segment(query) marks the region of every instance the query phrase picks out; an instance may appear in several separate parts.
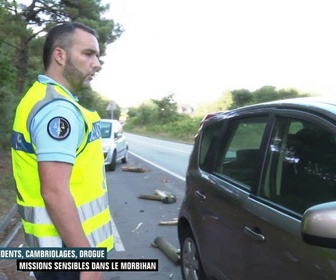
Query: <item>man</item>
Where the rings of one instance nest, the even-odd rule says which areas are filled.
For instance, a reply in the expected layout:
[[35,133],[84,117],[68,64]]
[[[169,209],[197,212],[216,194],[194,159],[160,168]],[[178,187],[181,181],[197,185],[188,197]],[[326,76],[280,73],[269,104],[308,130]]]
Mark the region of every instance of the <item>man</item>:
[[[43,56],[45,75],[39,75],[37,80],[22,99],[17,108],[13,129],[12,145],[13,172],[17,190],[17,201],[28,246],[35,247],[106,247],[109,252],[113,247],[111,219],[108,203],[106,182],[100,133],[100,119],[97,113],[88,110],[78,104],[72,93],[89,87],[94,75],[100,68],[98,38],[95,31],[84,25],[74,22],[67,22],[56,26],[49,31],[45,42]],[[52,279],[102,279],[101,272],[34,272],[37,280]]]

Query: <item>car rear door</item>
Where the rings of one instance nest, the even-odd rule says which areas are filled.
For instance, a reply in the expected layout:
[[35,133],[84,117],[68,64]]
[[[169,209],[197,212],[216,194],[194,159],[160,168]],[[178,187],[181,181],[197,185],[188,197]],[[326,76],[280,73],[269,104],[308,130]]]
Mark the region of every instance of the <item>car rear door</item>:
[[[199,212],[196,216],[202,220],[192,222],[197,226],[194,230],[200,243],[199,248],[204,268],[210,277],[218,279],[258,279],[249,277],[243,267],[246,262],[246,249],[251,241],[244,232],[244,226],[248,224],[251,215],[244,207],[258,181],[257,176],[262,161],[261,152],[263,137],[267,127],[268,115],[263,114],[259,116],[244,117],[229,119],[220,128],[225,130],[224,136],[217,133],[214,138],[213,127],[204,128],[200,148],[199,164],[202,176],[189,176],[188,186],[195,187],[195,211]],[[214,160],[219,162],[215,168],[215,172],[212,172]]]

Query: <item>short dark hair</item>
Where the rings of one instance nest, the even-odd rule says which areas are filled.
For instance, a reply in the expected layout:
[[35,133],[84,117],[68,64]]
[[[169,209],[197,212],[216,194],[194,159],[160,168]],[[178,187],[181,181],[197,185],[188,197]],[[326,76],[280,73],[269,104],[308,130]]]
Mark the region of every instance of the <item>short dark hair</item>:
[[93,29],[85,25],[78,22],[65,22],[55,26],[51,29],[49,31],[46,37],[43,52],[43,62],[45,70],[50,66],[52,54],[56,47],[60,47],[67,50],[71,47],[72,39],[71,35],[75,32],[76,29],[80,29],[89,33],[95,36],[98,40],[99,38],[97,32]]

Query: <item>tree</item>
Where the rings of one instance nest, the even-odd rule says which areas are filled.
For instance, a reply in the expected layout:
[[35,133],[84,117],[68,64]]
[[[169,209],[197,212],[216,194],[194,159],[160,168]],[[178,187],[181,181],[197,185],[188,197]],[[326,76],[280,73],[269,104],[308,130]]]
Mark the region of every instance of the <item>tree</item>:
[[203,117],[207,114],[213,112],[221,111],[225,111],[229,109],[232,105],[233,102],[232,97],[232,93],[228,91],[226,91],[217,99],[213,102],[200,104],[196,109],[196,111],[195,115]]
[[279,99],[278,93],[275,87],[273,86],[264,86],[259,89],[255,90],[252,94],[253,94],[253,99],[254,103],[260,103],[264,102],[273,101]]
[[123,31],[121,25],[115,24],[113,20],[100,17],[109,9],[109,5],[102,5],[100,0],[83,0],[79,1],[63,0],[54,1],[52,0],[34,0],[28,5],[19,3],[15,0],[0,0],[0,23],[2,27],[0,33],[0,40],[6,43],[14,48],[16,53],[15,57],[16,59],[14,65],[17,70],[16,83],[16,90],[19,95],[24,91],[30,57],[29,52],[32,41],[43,35],[56,23],[68,21],[77,21],[88,25],[97,30],[100,37],[101,53],[104,56],[107,44],[111,43],[121,35]]
[[157,118],[156,117],[156,109],[153,103],[144,103],[139,106],[140,107],[135,108],[135,107],[130,108],[128,112],[128,116],[132,125],[136,126],[139,125],[153,124]]
[[245,89],[237,89],[239,90],[234,90],[231,92],[232,96],[232,103],[230,107],[228,108],[231,109],[238,108],[253,103],[253,96],[251,92],[249,90]]
[[[110,118],[110,112],[106,110],[110,101],[105,98],[104,98],[98,93],[90,89],[87,89],[77,93],[77,96],[79,100],[79,104],[90,110],[96,110],[101,118]],[[118,119],[120,115],[120,109],[118,105],[118,109],[114,111],[114,115],[115,119]]]
[[153,103],[157,106],[157,110],[158,120],[162,123],[166,123],[174,121],[177,119],[177,104],[174,100],[173,98],[174,94],[169,94],[171,95],[166,96],[159,100],[153,99],[152,100]]
[[280,89],[278,93],[279,97],[279,99],[285,99],[301,97],[306,97],[310,95],[308,94],[300,94],[297,90],[293,89]]
[[0,128],[0,151],[8,148],[10,141],[11,130],[14,114],[14,108],[17,101],[15,94],[14,95],[15,89],[15,69],[12,63],[12,59],[14,52],[13,48],[7,44],[0,41],[0,59],[1,63],[0,72]]

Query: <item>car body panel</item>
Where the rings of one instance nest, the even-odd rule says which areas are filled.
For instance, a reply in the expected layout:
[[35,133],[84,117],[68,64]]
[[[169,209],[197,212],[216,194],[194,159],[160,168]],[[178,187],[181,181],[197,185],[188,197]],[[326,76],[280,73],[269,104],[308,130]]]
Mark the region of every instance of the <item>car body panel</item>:
[[[330,229],[325,230],[330,236],[319,243],[322,247],[309,245],[302,240],[303,216],[306,224],[314,225],[313,219],[305,216],[306,209],[320,203],[336,200],[336,171],[333,157],[328,155],[326,149],[332,151],[336,144],[336,102],[312,98],[300,98],[261,104],[215,114],[209,119],[205,119],[198,133],[190,159],[186,179],[186,191],[179,215],[178,231],[181,243],[181,233],[184,227],[189,227],[195,239],[203,268],[208,279],[334,279],[336,275],[336,252],[330,247],[336,243],[336,232],[331,229],[336,227],[336,202],[334,212],[330,206],[324,219],[330,219]],[[310,148],[300,155],[295,154],[303,144],[298,144],[295,153],[291,149],[289,135],[303,131],[307,127],[318,134],[304,137]],[[246,148],[245,155],[250,154],[253,147],[259,149],[252,159],[252,171],[246,166],[240,167],[233,172],[226,173],[244,150],[233,150],[238,145]],[[315,137],[321,132],[326,133],[331,148],[323,149],[324,133],[314,145]],[[300,191],[303,196],[292,201],[285,189],[289,187],[296,192]],[[252,125],[258,122],[258,118],[264,123],[263,132],[252,131],[256,126],[248,128],[250,120]],[[249,134],[238,135],[239,123]],[[316,159],[310,163],[305,163],[304,158],[307,154]],[[257,141],[257,145],[253,145],[253,138],[258,134],[261,138]],[[323,212],[317,212],[314,218],[322,216]],[[249,175],[250,181],[245,181],[245,174]],[[322,157],[328,157],[328,165]],[[238,139],[233,145],[235,134]],[[331,153],[335,158],[336,165],[336,153]],[[319,157],[319,153],[326,156]],[[326,228],[329,224],[324,222]]]

